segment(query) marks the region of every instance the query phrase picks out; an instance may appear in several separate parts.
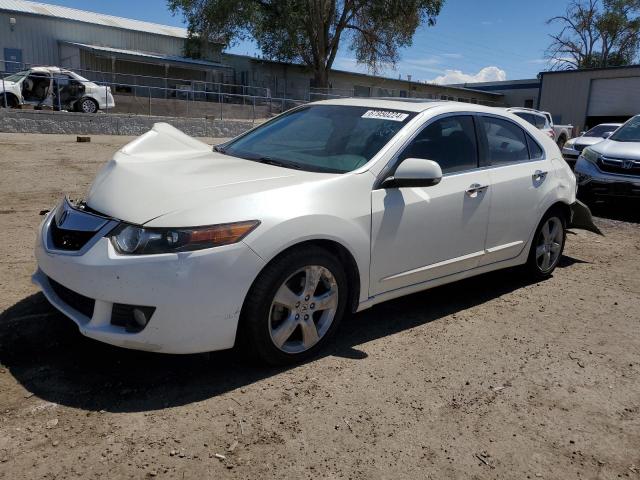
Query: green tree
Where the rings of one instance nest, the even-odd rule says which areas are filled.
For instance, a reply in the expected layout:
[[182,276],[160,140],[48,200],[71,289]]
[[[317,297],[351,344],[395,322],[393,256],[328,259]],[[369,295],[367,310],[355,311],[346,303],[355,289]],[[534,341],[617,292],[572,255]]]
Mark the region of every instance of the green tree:
[[637,60],[640,43],[640,0],[572,0],[564,15],[554,17],[548,20],[547,24],[558,24],[562,27],[558,33],[551,35],[552,42],[545,53],[552,69],[596,68],[631,64]]
[[422,24],[433,26],[445,0],[168,0],[169,6],[174,13],[182,13],[188,22],[190,35],[206,41],[213,40],[229,44],[240,39],[253,38],[265,57],[276,60],[306,64],[314,74],[314,87],[328,87],[329,74],[342,40],[346,39],[358,62],[367,65],[371,71],[376,72],[382,64],[395,64],[399,57],[399,50],[403,47],[410,46],[416,29]]

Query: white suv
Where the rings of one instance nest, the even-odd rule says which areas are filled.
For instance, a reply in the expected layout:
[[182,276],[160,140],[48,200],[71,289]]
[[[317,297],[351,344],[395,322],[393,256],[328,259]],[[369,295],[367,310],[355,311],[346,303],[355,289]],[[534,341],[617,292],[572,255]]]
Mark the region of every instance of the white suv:
[[550,115],[533,109],[516,107],[513,107],[506,110],[518,116],[536,127],[552,139],[555,140],[556,136],[553,127],[550,122]]
[[298,361],[316,353],[332,336],[345,315],[397,297],[494,270],[522,265],[537,279],[549,276],[560,261],[568,225],[594,230],[589,211],[575,200],[576,180],[552,139],[518,117],[499,109],[453,102],[390,101],[360,98],[318,102],[295,108],[215,149],[163,123],[119,151],[97,176],[84,202],[73,204],[65,199],[45,219],[39,231],[35,253],[39,267],[33,277],[51,303],[75,321],[83,335],[128,348],[171,353],[189,353],[231,348],[239,339],[263,361],[276,364]]

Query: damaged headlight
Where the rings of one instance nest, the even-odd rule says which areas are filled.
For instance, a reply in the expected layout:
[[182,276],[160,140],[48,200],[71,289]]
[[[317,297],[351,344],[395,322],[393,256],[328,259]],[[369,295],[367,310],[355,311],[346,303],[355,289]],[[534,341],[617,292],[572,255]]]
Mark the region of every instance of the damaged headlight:
[[259,220],[248,221],[202,227],[184,228],[147,228],[123,223],[113,231],[109,235],[112,244],[119,254],[150,254],[173,253],[198,250],[236,243],[241,240],[259,225]]

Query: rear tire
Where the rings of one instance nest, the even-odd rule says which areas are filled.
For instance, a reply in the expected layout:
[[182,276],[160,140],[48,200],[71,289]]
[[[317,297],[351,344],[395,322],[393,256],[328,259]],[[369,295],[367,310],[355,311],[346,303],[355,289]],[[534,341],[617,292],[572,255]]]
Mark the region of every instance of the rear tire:
[[347,277],[338,259],[321,247],[312,246],[302,249],[295,249],[282,255],[266,266],[254,282],[246,297],[241,315],[239,337],[241,344],[245,350],[260,361],[272,365],[285,365],[301,362],[317,354],[334,334],[344,316],[349,297]]
[[566,219],[562,212],[558,209],[553,209],[545,214],[536,230],[525,267],[530,276],[536,280],[541,280],[550,277],[557,266],[562,256],[566,238]]
[[567,138],[563,136],[559,138],[557,144],[560,150],[562,150],[565,144],[566,144]]

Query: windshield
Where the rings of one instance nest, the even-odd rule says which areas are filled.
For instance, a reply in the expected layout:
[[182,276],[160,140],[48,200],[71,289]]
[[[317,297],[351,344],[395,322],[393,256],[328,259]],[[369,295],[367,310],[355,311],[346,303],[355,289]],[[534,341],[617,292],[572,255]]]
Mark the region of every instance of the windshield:
[[233,156],[305,170],[338,173],[344,173],[359,168],[370,160],[383,146],[387,144],[410,119],[414,117],[416,113],[387,109],[338,105],[313,105],[304,107],[283,115],[247,134],[218,150]]
[[16,73],[15,73],[4,78],[5,81],[14,82],[14,83],[18,82],[28,75],[30,71],[21,71]]
[[605,135],[614,131],[618,128],[618,126],[608,125],[599,125],[587,131],[584,135],[586,137],[605,137]]
[[636,116],[628,121],[621,127],[609,138],[612,140],[620,142],[640,142],[640,116]]

